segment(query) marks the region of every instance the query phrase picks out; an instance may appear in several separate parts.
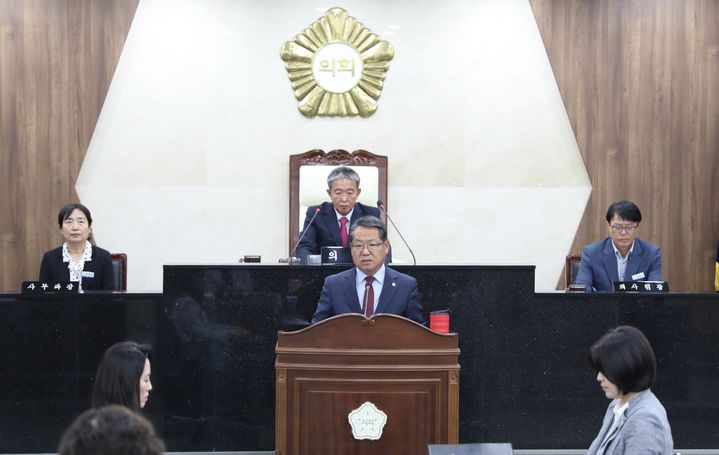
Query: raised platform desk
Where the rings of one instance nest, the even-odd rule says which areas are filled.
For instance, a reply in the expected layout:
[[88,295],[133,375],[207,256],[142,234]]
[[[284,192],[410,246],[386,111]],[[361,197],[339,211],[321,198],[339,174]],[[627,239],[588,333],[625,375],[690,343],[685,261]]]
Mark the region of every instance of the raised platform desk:
[[[311,317],[325,276],[341,270],[333,267],[249,264],[241,265],[165,265],[164,293],[25,297],[17,294],[0,294],[0,317],[2,321],[0,384],[0,452],[53,452],[63,428],[89,403],[89,393],[96,364],[105,348],[118,340],[132,339],[153,344],[153,391],[145,413],[155,423],[171,451],[203,451],[272,450],[274,446],[274,352],[277,331],[306,327]],[[418,280],[426,316],[433,310],[450,308],[452,329],[460,334],[460,442],[512,442],[517,449],[586,449],[598,430],[607,404],[585,360],[588,347],[610,327],[629,323],[642,329],[653,343],[659,361],[659,377],[654,390],[667,408],[677,449],[719,448],[719,297],[715,294],[617,295],[584,295],[534,292],[534,267],[530,266],[397,266]]]

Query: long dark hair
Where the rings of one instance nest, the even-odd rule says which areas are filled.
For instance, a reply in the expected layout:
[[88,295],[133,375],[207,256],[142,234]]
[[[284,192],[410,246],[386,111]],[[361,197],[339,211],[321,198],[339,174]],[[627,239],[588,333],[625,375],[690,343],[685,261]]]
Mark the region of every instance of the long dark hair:
[[114,344],[106,350],[100,361],[93,386],[92,397],[92,407],[97,408],[111,404],[117,404],[125,406],[134,411],[140,412],[139,385],[140,379],[151,348],[147,345],[142,345],[132,341],[125,341]]

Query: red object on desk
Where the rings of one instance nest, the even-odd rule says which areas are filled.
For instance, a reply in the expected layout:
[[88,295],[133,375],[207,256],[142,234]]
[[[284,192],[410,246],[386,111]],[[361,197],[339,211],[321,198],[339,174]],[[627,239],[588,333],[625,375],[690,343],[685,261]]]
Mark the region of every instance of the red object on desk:
[[450,318],[448,313],[440,313],[436,314],[430,314],[430,329],[439,333],[447,334],[450,330]]

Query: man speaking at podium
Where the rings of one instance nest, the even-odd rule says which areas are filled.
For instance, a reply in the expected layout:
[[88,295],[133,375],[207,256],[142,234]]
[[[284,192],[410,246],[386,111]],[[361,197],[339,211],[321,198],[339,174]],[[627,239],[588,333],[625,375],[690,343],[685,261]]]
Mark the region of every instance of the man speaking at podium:
[[334,275],[328,276],[325,280],[316,311],[312,319],[313,324],[336,315],[348,313],[361,313],[368,317],[376,313],[386,313],[399,315],[424,325],[419,293],[415,279],[407,275],[398,272],[385,265],[385,258],[390,248],[386,227],[380,219],[374,216],[363,216],[355,221],[350,228],[349,239],[354,268]]
[[322,246],[348,246],[348,230],[353,222],[363,216],[368,215],[379,217],[379,209],[356,202],[361,192],[359,175],[349,167],[338,167],[331,171],[327,178],[328,192],[332,202],[326,202],[318,206],[312,206],[308,208],[306,215],[301,239],[297,246],[297,255],[303,263],[307,263],[307,257],[312,254],[320,254]]

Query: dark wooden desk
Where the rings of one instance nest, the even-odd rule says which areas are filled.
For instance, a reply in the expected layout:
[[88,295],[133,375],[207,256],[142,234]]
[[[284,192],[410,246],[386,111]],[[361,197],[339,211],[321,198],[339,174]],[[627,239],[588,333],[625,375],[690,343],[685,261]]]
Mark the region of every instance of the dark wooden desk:
[[[363,455],[389,454],[396,455],[416,455],[426,452],[428,444],[458,443],[459,363],[458,335],[436,333],[410,320],[392,314],[378,314],[368,320],[362,314],[345,314],[330,318],[299,331],[279,332],[276,350],[276,403],[275,446],[278,453],[284,455],[346,454]],[[365,425],[364,419],[374,423]]]
[[[163,435],[170,451],[211,450],[272,450],[274,446],[274,351],[277,331],[307,327],[325,276],[340,270],[324,267],[250,264],[221,266],[165,266],[164,294],[132,294],[34,297],[0,294],[0,318],[2,322],[0,384],[0,452],[53,452],[63,428],[87,405],[92,377],[101,353],[113,342],[128,338],[153,343],[153,391],[145,412]],[[686,449],[719,448],[719,296],[712,294],[625,295],[575,295],[534,292],[534,269],[530,266],[466,266],[396,267],[418,279],[425,310],[452,309],[452,329],[460,333],[460,442],[511,441],[517,449],[540,448],[574,449],[587,447],[598,431],[607,403],[585,361],[588,346],[609,328],[623,323],[640,327],[653,343],[659,362],[658,380],[653,390],[667,407],[676,447]]]

